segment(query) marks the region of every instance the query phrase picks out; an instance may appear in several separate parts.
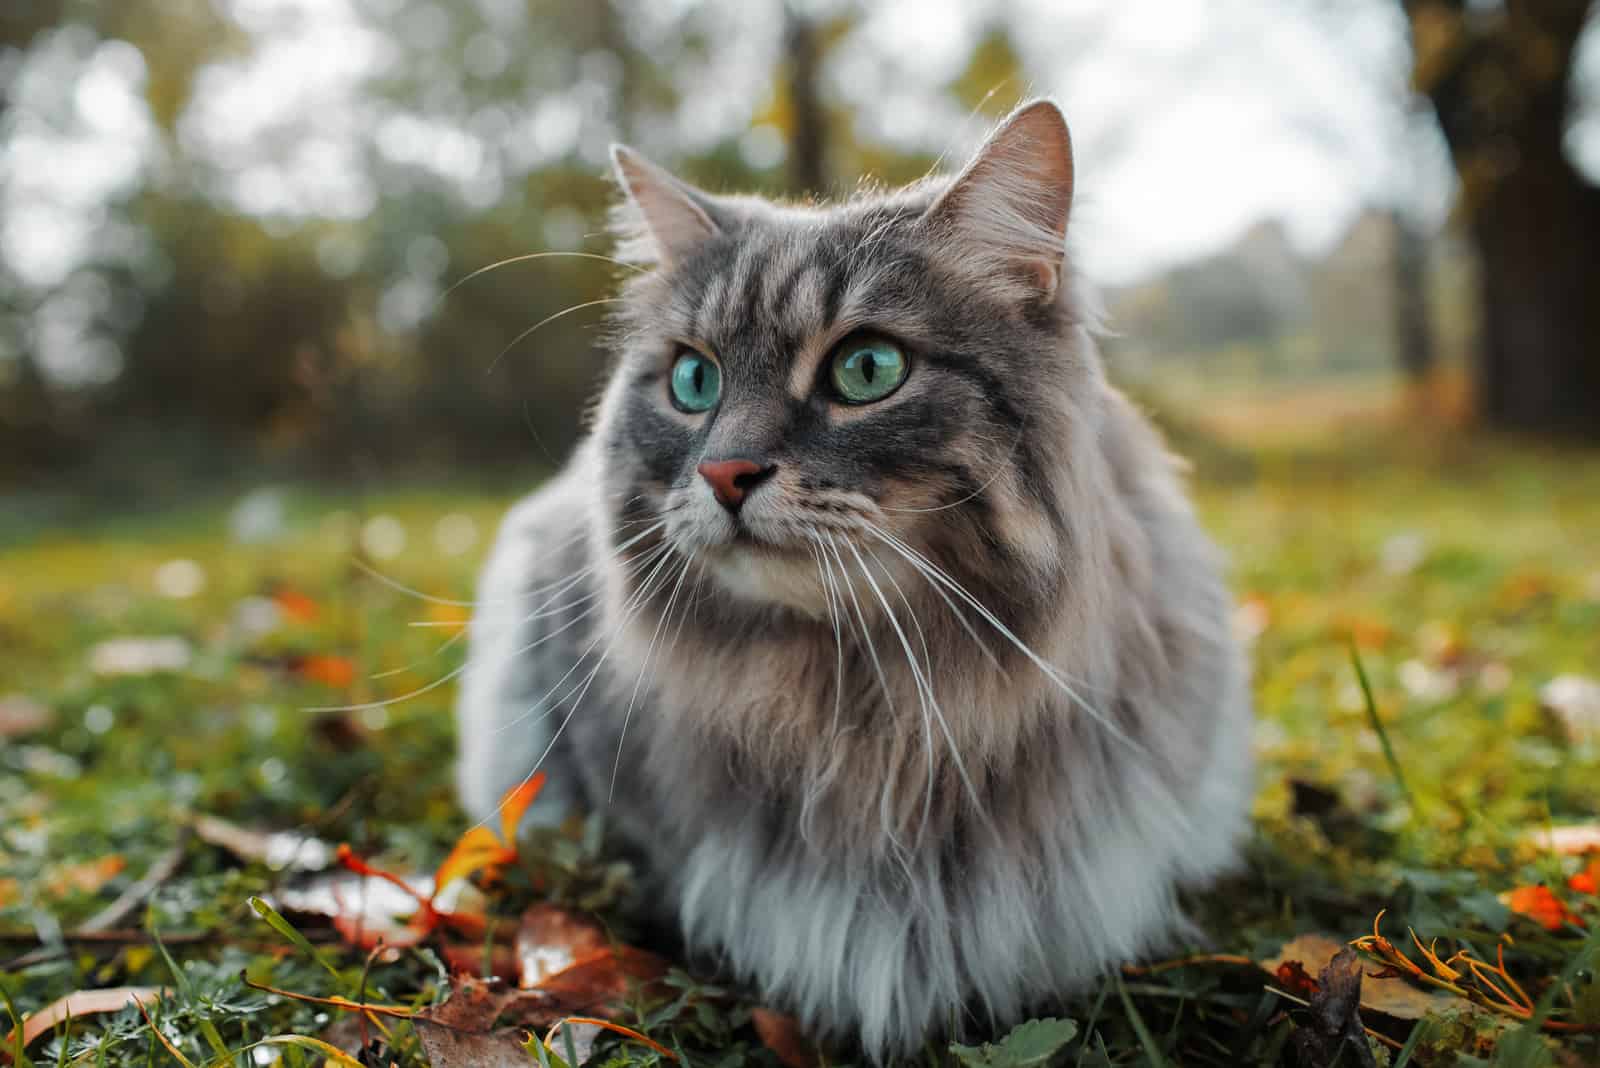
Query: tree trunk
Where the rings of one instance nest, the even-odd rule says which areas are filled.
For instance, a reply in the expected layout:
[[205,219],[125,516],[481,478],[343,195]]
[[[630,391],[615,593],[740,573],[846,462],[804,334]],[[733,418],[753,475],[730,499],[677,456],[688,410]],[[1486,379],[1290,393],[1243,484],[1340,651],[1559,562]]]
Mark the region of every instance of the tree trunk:
[[827,176],[826,145],[826,121],[819,90],[821,54],[815,25],[809,17],[798,12],[792,4],[785,4],[784,47],[788,77],[788,93],[794,114],[788,151],[788,176],[791,187],[797,192],[815,193],[823,190]]
[[1600,191],[1586,184],[1564,158],[1527,161],[1501,181],[1476,209],[1469,225],[1480,255],[1483,327],[1478,378],[1482,411],[1492,424],[1512,430],[1600,438],[1600,241]]
[[1393,245],[1391,265],[1394,291],[1394,319],[1395,341],[1400,367],[1410,380],[1421,383],[1431,373],[1435,362],[1435,350],[1428,285],[1429,242],[1417,225],[1403,210],[1392,210],[1390,216]]
[[1563,141],[1570,103],[1574,52],[1594,0],[1508,0],[1491,11],[1463,0],[1403,0],[1412,22],[1416,81],[1432,104],[1462,183],[1462,210],[1480,261],[1481,328],[1476,379],[1479,406],[1489,424],[1516,431],[1600,439],[1600,190],[1586,182],[1564,155]]

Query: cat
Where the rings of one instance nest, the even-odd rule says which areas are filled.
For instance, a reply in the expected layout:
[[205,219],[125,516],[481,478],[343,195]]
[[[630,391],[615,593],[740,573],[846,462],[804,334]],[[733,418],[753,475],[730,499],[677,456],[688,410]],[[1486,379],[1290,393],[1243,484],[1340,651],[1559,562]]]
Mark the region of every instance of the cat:
[[1182,490],[1181,467],[1140,413],[1104,378],[1087,298],[1065,252],[1075,170],[1068,128],[1056,104],[1041,99],[1012,112],[959,174],[825,205],[710,194],[615,146],[617,259],[629,265],[612,339],[615,362],[587,436],[563,471],[508,512],[481,578],[459,706],[459,795],[477,818],[538,767],[549,776],[531,819],[596,808],[641,860],[647,899],[687,940],[825,1041],[852,1043],[879,1062],[918,1049],[927,1037],[1004,1026],[1189,933],[1176,892],[1208,882],[1235,864],[1252,794],[1249,683],[1217,554]]

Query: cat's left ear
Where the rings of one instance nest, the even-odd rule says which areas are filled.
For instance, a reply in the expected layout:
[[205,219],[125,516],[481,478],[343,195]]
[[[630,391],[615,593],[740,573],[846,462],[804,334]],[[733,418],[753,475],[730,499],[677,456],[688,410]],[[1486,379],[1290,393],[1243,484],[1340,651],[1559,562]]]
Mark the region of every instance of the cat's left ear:
[[1074,170],[1070,136],[1062,113],[1053,101],[1039,100],[1019,107],[998,127],[959,176],[927,212],[925,219],[957,242],[962,259],[983,269],[996,269],[1022,282],[1035,297],[1050,299],[1059,287],[1065,259],[1065,238],[1073,192]]
[[614,143],[611,152],[614,174],[626,197],[612,214],[612,228],[619,240],[618,257],[630,262],[653,263],[669,266],[687,257],[698,245],[721,231],[717,209],[709,195],[667,172],[627,146]]

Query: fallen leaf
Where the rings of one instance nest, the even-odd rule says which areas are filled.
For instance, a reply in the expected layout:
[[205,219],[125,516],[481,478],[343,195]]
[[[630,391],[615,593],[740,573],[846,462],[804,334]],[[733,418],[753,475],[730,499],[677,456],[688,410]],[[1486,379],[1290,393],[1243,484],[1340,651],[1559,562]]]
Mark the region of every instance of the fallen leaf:
[[475,826],[462,835],[437,870],[435,878],[438,885],[447,885],[484,870],[514,863],[518,857],[515,847],[505,845],[495,832],[486,827]]
[[90,651],[90,667],[95,674],[105,676],[136,676],[180,671],[188,667],[192,659],[192,651],[188,642],[180,636],[136,637],[110,639],[96,644]]
[[495,1068],[500,1065],[529,1068],[531,1061],[524,1045],[524,1032],[545,1030],[575,1014],[573,1009],[551,995],[539,990],[521,990],[475,979],[459,979],[445,1002],[419,1011],[412,1020],[432,1068]]
[[494,978],[508,982],[518,975],[518,960],[513,948],[498,942],[487,945],[481,940],[469,941],[443,940],[439,946],[439,953],[452,974]]
[[513,863],[517,859],[516,832],[524,815],[543,787],[546,775],[540,771],[506,792],[498,806],[501,822],[501,832],[498,837],[488,828],[480,824],[471,828],[463,835],[435,873],[435,885],[442,888],[459,879],[485,869]]
[[1346,946],[1339,951],[1318,976],[1319,989],[1309,1000],[1306,1025],[1296,1028],[1291,1037],[1303,1063],[1326,1068],[1342,1063],[1362,1068],[1376,1068],[1376,1062],[1359,1015],[1363,973],[1360,959],[1354,950]]
[[83,862],[56,869],[46,881],[46,890],[51,896],[59,898],[71,893],[94,894],[126,869],[126,860],[119,855],[114,854]]
[[792,1016],[763,1008],[754,1008],[751,1012],[751,1022],[758,1036],[766,1047],[774,1053],[786,1068],[817,1068],[822,1062],[816,1049],[804,1034],[797,1020]]
[[1515,888],[1500,898],[1513,912],[1532,920],[1549,931],[1559,930],[1568,924],[1580,924],[1579,918],[1547,887],[1542,885]]
[[263,863],[271,870],[309,872],[325,870],[334,861],[334,849],[330,844],[307,834],[287,831],[265,831],[247,828],[208,814],[193,814],[187,817],[190,826],[201,840],[226,850],[242,860]]
[[22,694],[9,694],[0,697],[0,738],[15,738],[40,731],[50,726],[55,718],[51,709],[40,701]]
[[1589,862],[1586,868],[1570,877],[1568,881],[1569,888],[1576,892],[1591,895],[1600,895],[1600,857],[1596,857]]
[[1274,973],[1279,985],[1286,991],[1304,999],[1309,999],[1320,990],[1318,983],[1305,969],[1300,960],[1287,960],[1277,966]]
[[608,950],[611,945],[602,926],[592,918],[568,909],[546,904],[536,904],[525,911],[514,940],[514,949],[520,985],[525,988],[537,986],[546,979],[571,967],[577,962]]
[[[1365,1009],[1403,1020],[1417,1020],[1427,1015],[1470,1005],[1464,999],[1439,991],[1428,991],[1417,988],[1398,976],[1368,976],[1360,991],[1361,1005]],[[1261,963],[1261,967],[1278,978],[1282,967],[1298,965],[1307,982],[1315,983],[1311,976],[1324,970],[1346,946],[1345,942],[1322,934],[1311,933],[1299,936],[1284,945],[1276,956]],[[1310,995],[1286,986],[1286,990],[1308,1000]]]
[[300,658],[294,665],[294,671],[302,678],[336,689],[346,688],[351,685],[355,677],[355,664],[347,657],[315,654]]
[[1600,824],[1590,823],[1538,829],[1526,835],[1527,840],[1540,848],[1564,855],[1575,856],[1591,852],[1600,852]]
[[321,612],[316,602],[304,593],[289,587],[281,587],[272,594],[272,599],[283,616],[296,622],[307,623],[316,620]]
[[[69,1018],[76,1019],[92,1015],[117,1012],[132,1004],[153,1002],[171,993],[166,988],[125,986],[114,988],[76,991],[61,998],[27,1017],[22,1024],[22,1044],[24,1048]],[[2,1045],[14,1049],[16,1033],[13,1029]]]
[[643,989],[647,993],[654,992],[651,984],[666,975],[669,969],[665,960],[649,952],[632,947],[622,946],[605,949],[575,962],[572,966],[548,976],[532,989],[545,993],[566,1007],[568,1013],[582,1013],[609,1018],[625,1011],[631,995]]

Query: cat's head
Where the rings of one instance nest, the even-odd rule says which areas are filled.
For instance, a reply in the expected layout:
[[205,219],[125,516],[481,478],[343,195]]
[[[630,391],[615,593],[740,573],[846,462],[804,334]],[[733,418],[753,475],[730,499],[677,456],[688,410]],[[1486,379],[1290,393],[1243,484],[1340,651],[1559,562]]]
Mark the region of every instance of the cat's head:
[[679,180],[624,147],[614,149],[615,170],[625,195],[616,215],[620,257],[641,267],[625,288],[617,335],[617,366],[599,409],[597,439],[616,546],[656,521],[673,547],[701,562],[727,589],[742,597],[822,612],[819,559],[849,570],[875,561],[890,572],[910,564],[906,550],[976,566],[987,560],[1014,580],[1057,559],[1071,508],[1059,477],[1100,375],[1064,254],[1074,168],[1067,126],[1055,104],[1042,100],[1017,110],[999,127],[960,174],[885,193],[862,193],[838,205],[781,205],[757,198],[710,195]]

